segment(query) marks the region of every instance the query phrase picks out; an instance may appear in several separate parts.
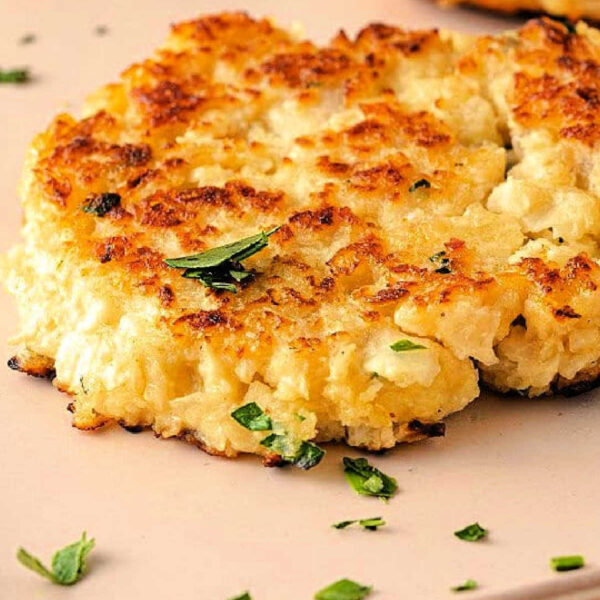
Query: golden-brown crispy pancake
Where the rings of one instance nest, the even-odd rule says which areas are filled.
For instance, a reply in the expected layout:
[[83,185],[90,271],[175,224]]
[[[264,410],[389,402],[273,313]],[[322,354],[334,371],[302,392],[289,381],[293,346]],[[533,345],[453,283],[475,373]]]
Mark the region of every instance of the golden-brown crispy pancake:
[[[134,430],[149,426],[162,437],[179,436],[217,454],[258,453],[274,463],[272,452],[260,444],[266,433],[247,430],[230,416],[236,408],[255,401],[272,419],[274,429],[299,440],[346,440],[349,444],[377,450],[443,432],[437,422],[477,397],[479,371],[488,385],[533,396],[574,387],[579,390],[596,380],[600,355],[600,270],[596,261],[600,231],[600,77],[600,34],[582,23],[574,35],[561,24],[545,19],[530,22],[521,31],[478,38],[438,31],[409,31],[382,24],[369,25],[354,40],[341,33],[322,49],[269,23],[236,13],[211,16],[175,25],[165,45],[152,58],[128,68],[119,80],[90,97],[81,120],[62,114],[31,145],[21,188],[25,216],[24,241],[4,261],[5,281],[18,302],[22,322],[15,368],[43,375],[54,369],[56,387],[71,394],[75,426],[88,429],[113,421]],[[165,264],[164,259],[201,252],[276,227],[266,248],[243,261],[252,273],[234,292],[211,289]],[[423,348],[396,352],[390,346],[406,339]]]

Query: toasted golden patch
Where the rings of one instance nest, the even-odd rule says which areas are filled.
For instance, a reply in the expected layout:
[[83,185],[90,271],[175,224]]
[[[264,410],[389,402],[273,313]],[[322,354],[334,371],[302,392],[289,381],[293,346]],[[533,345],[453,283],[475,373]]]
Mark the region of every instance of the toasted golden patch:
[[[529,22],[521,31],[477,38],[437,31],[411,32],[387,25],[370,25],[353,39],[342,33],[322,49],[264,21],[228,13],[175,25],[168,40],[152,58],[128,68],[119,81],[91,95],[81,120],[62,114],[31,144],[21,188],[25,216],[24,241],[4,259],[5,281],[17,298],[21,317],[20,352],[10,366],[36,374],[55,373],[55,386],[71,395],[75,426],[89,430],[114,421],[129,429],[152,428],[158,436],[183,438],[217,454],[257,453],[274,465],[279,455],[261,443],[269,431],[244,428],[230,413],[253,402],[270,417],[270,430],[297,442],[339,440],[376,450],[444,432],[440,420],[477,397],[479,373],[494,388],[536,395],[569,388],[580,390],[597,377],[600,354],[600,270],[597,263],[600,228],[598,151],[600,46],[598,31],[579,24],[577,35],[550,19]],[[218,247],[263,232],[271,232],[267,247],[227,267],[235,273],[221,290],[205,285],[164,261]],[[223,274],[202,272],[206,283]]]

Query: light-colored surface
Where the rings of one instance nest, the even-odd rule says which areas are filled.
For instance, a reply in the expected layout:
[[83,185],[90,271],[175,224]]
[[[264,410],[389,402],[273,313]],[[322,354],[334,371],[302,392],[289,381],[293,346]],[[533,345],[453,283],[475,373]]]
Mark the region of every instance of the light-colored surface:
[[[376,586],[375,598],[433,599],[451,597],[448,588],[472,577],[482,585],[473,598],[547,598],[600,580],[600,521],[598,517],[600,436],[595,425],[600,409],[592,394],[575,399],[513,400],[482,399],[449,421],[447,438],[400,449],[372,461],[399,480],[401,493],[388,504],[354,495],[343,479],[339,465],[342,455],[358,453],[332,446],[323,465],[310,472],[261,469],[252,458],[233,462],[210,457],[181,443],[155,441],[149,433],[135,436],[116,430],[87,435],[70,428],[65,398],[46,384],[0,369],[0,416],[4,425],[0,470],[0,596],[16,600],[74,598],[90,600],[186,598],[226,599],[248,588],[256,600],[304,599],[332,580],[345,576]],[[0,29],[1,66],[29,64],[38,80],[27,87],[0,87],[2,130],[0,249],[15,241],[20,215],[14,192],[26,143],[58,110],[75,110],[83,95],[114,76],[131,61],[148,53],[165,35],[168,22],[236,5],[222,2],[36,2],[29,0],[4,11]],[[468,11],[444,12],[421,0],[398,0],[383,2],[248,2],[243,6],[256,15],[273,14],[284,24],[303,20],[309,35],[322,42],[341,25],[352,32],[368,21],[382,20],[414,27],[436,26],[478,31],[501,29],[517,22]],[[19,544],[44,557],[85,530],[98,539],[89,577],[72,589],[55,588],[21,568],[13,558]],[[377,533],[329,528],[332,521],[382,514],[391,525]],[[590,565],[578,573],[556,574],[547,568],[550,555],[584,553]],[[492,530],[489,541],[471,545],[454,539],[452,531],[476,519]],[[10,356],[4,340],[15,331],[15,311],[3,294],[0,321],[1,356]],[[19,46],[16,39],[30,30],[39,35],[35,45]],[[95,25],[106,24],[111,31],[102,38],[93,34]],[[506,596],[523,585],[523,592]]]

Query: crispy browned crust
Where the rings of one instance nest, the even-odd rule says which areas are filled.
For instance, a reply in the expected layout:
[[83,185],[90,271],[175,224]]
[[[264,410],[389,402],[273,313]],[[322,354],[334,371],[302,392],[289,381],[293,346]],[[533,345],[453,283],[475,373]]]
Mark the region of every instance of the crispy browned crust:
[[280,455],[274,454],[268,454],[262,458],[262,462],[263,466],[271,468],[276,467],[282,467],[288,464]]
[[[94,411],[82,415],[76,411],[74,400],[67,405],[67,410],[74,415],[72,422],[72,426],[83,431],[94,431],[115,423],[115,419],[101,415]],[[58,390],[70,396],[74,396],[72,392],[58,385],[54,385]]]
[[[444,436],[446,427],[443,422],[427,423],[415,419],[402,427],[406,430],[404,434],[407,442],[416,441],[427,438]],[[33,353],[28,353],[28,362],[16,356],[8,360],[8,366],[12,369],[38,377],[54,378],[54,373],[49,377],[39,366],[53,364],[52,359]],[[133,425],[98,415],[94,415],[94,419],[74,421],[73,426],[81,430],[88,431],[97,430],[115,422],[129,433],[139,433],[145,430],[152,430],[152,426],[142,425]],[[231,458],[237,455],[218,450],[207,445],[196,437],[193,431],[183,431],[176,437],[181,440],[194,445],[208,454],[215,456],[227,457]],[[283,466],[285,462],[278,454],[268,454],[262,457],[263,465],[269,467]],[[55,384],[58,390],[71,396],[72,392],[59,384]],[[67,405],[68,411],[74,413],[74,407],[72,402]],[[156,437],[163,439],[160,434],[155,433]]]
[[[600,387],[600,363],[596,362],[591,366],[582,370],[576,374],[573,378],[569,379],[559,375],[553,380],[548,391],[543,395],[547,396],[558,395],[568,397],[574,397],[588,392]],[[485,371],[480,371],[481,375],[480,380],[481,389],[485,389],[504,397],[526,397],[530,394],[528,389],[513,389],[501,388],[496,385],[486,377]]]
[[592,0],[579,0],[574,2],[571,0],[565,0],[561,5],[556,2],[549,2],[546,0],[438,0],[441,5],[463,4],[474,6],[481,8],[509,14],[514,14],[523,12],[532,13],[551,13],[555,15],[568,17],[572,19],[587,18],[595,20],[600,19],[600,7]]
[[591,366],[579,372],[571,379],[566,379],[560,376],[555,379],[551,387],[553,393],[569,397],[576,396],[594,389],[600,386],[600,363],[596,362]]
[[[113,419],[98,415],[96,415],[94,419],[88,421],[76,420],[72,422],[72,426],[82,431],[94,431],[105,427],[115,422]],[[72,404],[69,404],[67,408],[68,408],[69,412],[74,412],[72,408]]]
[[118,424],[119,426],[129,433],[136,434],[140,433],[148,429],[150,429],[146,426],[138,425],[128,425],[122,421],[119,421]]
[[[346,303],[349,291],[362,305],[365,323],[389,312],[389,304],[413,303],[421,307],[451,302],[459,294],[483,295],[498,286],[500,278],[474,268],[472,250],[460,239],[447,240],[445,250],[452,266],[452,274],[437,274],[429,264],[409,265],[401,251],[390,252],[380,226],[338,203],[347,193],[399,206],[412,200],[410,185],[425,175],[397,149],[410,144],[433,157],[459,145],[449,127],[427,111],[408,111],[384,90],[375,101],[363,102],[399,55],[412,58],[451,49],[437,31],[409,31],[381,24],[368,25],[352,40],[342,33],[327,47],[319,49],[307,42],[296,42],[264,20],[254,20],[242,13],[207,17],[174,26],[173,32],[193,47],[179,53],[163,50],[158,56],[125,70],[123,88],[138,124],[128,126],[128,135],[138,142],[119,143],[122,115],[102,111],[80,121],[61,115],[49,129],[42,157],[34,170],[37,190],[59,210],[60,226],[75,229],[82,260],[94,257],[102,274],[120,276],[134,293],[157,298],[175,334],[194,333],[219,337],[255,323],[257,335],[266,342],[274,329],[295,336],[294,326],[281,315],[306,311],[322,303]],[[202,121],[205,111],[260,107],[265,83],[290,95],[309,108],[326,88],[341,86],[345,105],[359,107],[365,118],[350,127],[295,139],[297,146],[323,147],[314,165],[330,182],[310,196],[306,210],[293,210],[283,189],[258,189],[236,176],[221,186],[189,186],[190,164],[179,155],[175,137],[190,127],[209,126]],[[593,146],[600,137],[600,125],[596,124],[597,70],[589,44],[548,18],[530,22],[519,33],[522,43],[518,60],[554,75],[532,76],[526,68],[515,75],[514,116],[521,125],[555,127],[559,136]],[[199,286],[165,265],[160,240],[168,235],[176,238],[184,252],[194,253],[218,244],[222,232],[214,224],[216,215],[226,215],[230,223],[254,217],[265,228],[282,225],[258,260],[262,263],[260,276],[235,297]],[[246,87],[233,90],[189,72],[199,53],[228,61]],[[96,216],[80,211],[92,189],[120,194],[120,204],[101,218],[120,233],[108,236],[89,233]],[[310,238],[313,245],[325,244],[348,229],[348,242],[325,264],[308,264],[297,257],[298,240]],[[432,185],[426,200],[432,205],[456,185],[451,173],[440,169],[427,174]],[[261,156],[267,151],[259,142],[230,141],[226,160],[243,163],[243,155]],[[209,298],[214,307],[210,312],[194,309],[191,296]],[[545,265],[522,265],[533,282]],[[258,59],[258,67],[244,69],[250,52]],[[380,279],[384,272],[386,283],[377,289],[363,283]],[[598,265],[591,265],[587,280],[598,278]],[[361,281],[360,289],[348,289],[348,281]],[[294,162],[288,157],[283,157],[281,169]],[[383,149],[396,151],[374,160]]]
[[438,0],[439,3],[446,6],[449,5],[460,4],[474,6],[489,10],[497,11],[508,14],[513,14],[526,11],[541,11],[541,0]]
[[50,358],[34,353],[25,351],[15,355],[8,360],[7,365],[10,369],[21,372],[34,377],[41,378],[45,378],[51,380],[55,378],[56,374],[54,367],[54,360]]
[[[600,361],[580,372],[573,379],[568,379],[558,376],[553,382],[547,395],[556,394],[571,397],[585,393],[600,386]],[[397,434],[401,434],[404,442],[409,443],[435,437],[444,437],[446,430],[446,425],[442,422],[424,423],[415,418],[408,423],[397,427]],[[111,424],[116,423],[130,433],[136,434],[146,430],[152,430],[152,426],[142,425],[133,425],[107,418],[100,415],[94,415],[92,419],[74,421],[73,426],[83,431],[93,431]],[[239,453],[224,452],[211,447],[203,442],[191,431],[184,431],[175,437],[180,440],[193,445],[209,455],[227,458],[235,458]],[[38,368],[32,373],[27,370],[33,365],[49,364],[50,359],[39,355],[32,354],[29,362],[20,361],[15,357],[9,361],[9,367],[29,375],[51,379]],[[527,390],[511,390],[499,389],[482,377],[480,380],[481,386],[503,396],[527,396]],[[262,464],[266,467],[281,467],[287,464],[281,456],[271,453],[262,457]],[[379,453],[386,450],[373,450],[363,446],[363,450]],[[69,390],[57,386],[60,391],[72,395]],[[69,403],[67,408],[70,412],[74,412],[73,403]],[[155,436],[160,439],[166,439],[158,433],[154,432]],[[17,368],[12,364],[21,365]]]
[[[229,453],[213,448],[212,448],[197,438],[192,431],[184,431],[175,436],[179,439],[195,446],[210,455],[215,456],[230,458],[236,457],[238,454],[237,452]],[[165,439],[159,434],[155,434],[158,438]]]
[[445,436],[446,426],[444,422],[424,423],[417,419],[414,419],[408,423],[408,429],[413,432],[419,435],[422,435],[428,438],[435,437],[441,437]]

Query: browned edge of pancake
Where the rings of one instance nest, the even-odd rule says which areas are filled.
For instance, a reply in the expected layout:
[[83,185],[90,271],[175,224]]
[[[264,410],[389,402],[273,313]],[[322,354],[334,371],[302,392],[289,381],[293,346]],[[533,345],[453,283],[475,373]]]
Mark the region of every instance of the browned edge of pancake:
[[[561,395],[565,397],[573,397],[600,387],[600,361],[596,361],[589,367],[579,372],[571,380],[557,375],[551,385],[551,389],[545,395]],[[31,376],[51,380],[55,379],[54,361],[50,358],[27,350],[12,357],[7,363],[9,368]],[[424,423],[416,418],[408,423],[396,425],[403,430],[403,442],[412,442],[445,435],[446,427],[445,422]],[[82,431],[93,431],[110,425],[117,424],[130,433],[138,433],[148,430],[153,430],[151,426],[126,423],[99,415],[94,415],[87,421],[73,422],[73,426]],[[195,446],[211,456],[234,458],[238,453],[232,455],[212,447],[197,438],[191,430],[185,430],[173,437]],[[485,374],[480,371],[480,389],[486,389],[504,397],[527,396],[527,390],[507,389],[498,388],[485,379]],[[280,467],[288,464],[281,456],[272,453],[262,457],[262,464],[267,467]],[[358,447],[369,452],[380,454],[390,449],[374,450],[359,445]],[[56,388],[70,396],[74,395],[72,391],[55,384]],[[67,410],[73,412],[73,402],[67,404]],[[169,439],[155,432],[155,437],[162,439]]]

